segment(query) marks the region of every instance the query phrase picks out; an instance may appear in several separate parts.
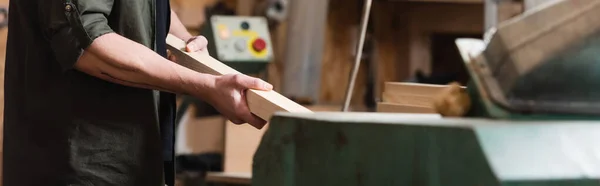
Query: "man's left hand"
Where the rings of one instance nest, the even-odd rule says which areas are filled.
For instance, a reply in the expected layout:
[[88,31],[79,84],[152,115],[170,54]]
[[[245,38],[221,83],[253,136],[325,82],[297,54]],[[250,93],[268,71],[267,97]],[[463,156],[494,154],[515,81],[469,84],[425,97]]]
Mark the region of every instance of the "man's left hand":
[[[186,42],[186,52],[200,52],[208,54],[208,50],[207,47],[208,43],[207,39],[203,36],[192,36],[194,37],[190,37]],[[176,62],[177,59],[176,58],[168,49],[167,52],[167,58],[171,61]]]
[[208,40],[203,36],[193,36],[186,41],[186,51],[189,52],[203,52],[207,53],[209,51],[207,50]]

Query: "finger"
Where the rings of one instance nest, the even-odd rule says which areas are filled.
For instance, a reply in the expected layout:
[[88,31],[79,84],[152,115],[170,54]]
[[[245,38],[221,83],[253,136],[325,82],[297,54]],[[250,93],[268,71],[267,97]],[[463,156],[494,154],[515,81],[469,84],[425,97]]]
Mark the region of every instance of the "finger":
[[240,125],[240,124],[244,124],[245,122],[243,120],[239,119],[230,119],[230,120],[232,123]]
[[187,43],[186,48],[187,52],[195,52],[203,50],[207,47],[208,42],[206,38],[202,36],[198,36],[193,38]]
[[252,113],[251,112],[246,100],[245,92],[241,92],[241,93],[243,100],[238,107],[238,116],[245,121],[245,122],[258,129],[262,129],[267,122],[264,120],[258,117]]
[[248,121],[247,123],[252,126],[259,130],[263,128],[267,123],[266,121],[261,118],[254,115],[253,114],[253,118],[252,121]]
[[234,78],[236,82],[241,88],[246,89],[250,89],[263,90],[267,91],[272,90],[273,86],[270,84],[258,78],[254,78],[244,75],[237,75]]
[[172,54],[173,53],[169,50],[167,50],[167,59],[171,61],[176,62],[177,60],[176,56]]
[[239,117],[247,123],[252,126],[258,129],[262,129],[267,122],[259,117],[250,112],[250,111],[245,103],[244,105],[240,107],[244,108],[240,110],[239,113]]

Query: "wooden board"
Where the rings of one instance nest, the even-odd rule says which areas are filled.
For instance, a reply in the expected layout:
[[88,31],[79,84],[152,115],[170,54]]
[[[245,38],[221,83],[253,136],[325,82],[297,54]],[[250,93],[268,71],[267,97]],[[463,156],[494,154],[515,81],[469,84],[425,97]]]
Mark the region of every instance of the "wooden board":
[[[178,58],[177,63],[198,72],[216,75],[235,74],[240,74],[239,72],[206,54],[197,52],[191,53],[184,52],[185,44],[182,40],[172,35],[168,35],[167,40],[168,48]],[[274,91],[267,91],[249,90],[247,94],[247,101],[251,112],[263,119],[268,121],[273,114],[280,111],[291,112],[313,112],[308,109],[294,102],[280,94]]]
[[428,96],[417,95],[403,94],[396,94],[388,92],[384,92],[382,97],[383,97],[382,101],[384,102],[397,104],[410,105],[420,106],[427,107],[431,107],[433,104],[434,97]]
[[381,102],[377,104],[377,112],[398,113],[422,114],[433,114],[438,113],[431,107],[416,106],[410,105],[406,105],[387,103],[381,103]]
[[391,82],[386,82],[384,89],[384,91],[389,93],[390,94],[414,95],[424,96],[427,97],[433,97],[435,96],[448,86],[444,85],[423,84],[417,83],[413,83]]

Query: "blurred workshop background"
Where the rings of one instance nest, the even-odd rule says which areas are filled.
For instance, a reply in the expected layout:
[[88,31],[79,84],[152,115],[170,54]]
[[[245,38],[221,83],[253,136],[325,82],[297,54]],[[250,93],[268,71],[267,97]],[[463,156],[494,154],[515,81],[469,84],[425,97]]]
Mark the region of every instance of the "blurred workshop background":
[[[355,59],[361,31],[361,21],[365,4],[363,0],[171,0],[172,7],[190,32],[206,36],[210,42],[209,49],[212,56],[244,73],[264,79],[274,85],[276,91],[293,100],[315,111],[340,111],[344,102]],[[402,108],[401,103],[382,103],[387,82],[408,82],[439,85],[446,85],[453,82],[465,87],[470,78],[455,42],[456,38],[471,38],[482,39],[488,25],[509,19],[524,12],[528,5],[522,0],[506,0],[496,4],[491,15],[484,0],[373,0],[360,64],[351,100],[350,110],[364,112],[393,112]],[[236,126],[227,121],[208,105],[190,97],[180,96],[178,100],[177,153],[177,171],[180,185],[231,184],[250,185],[253,156],[267,127],[257,130],[247,125]],[[9,10],[8,0],[0,0],[0,57],[4,60],[7,31],[5,10]],[[403,99],[401,94],[393,95],[386,94],[392,98]],[[430,113],[430,108],[423,108],[416,112]],[[419,101],[419,97],[410,97],[409,101]],[[4,99],[0,85],[0,102]],[[0,73],[5,72],[2,63]]]

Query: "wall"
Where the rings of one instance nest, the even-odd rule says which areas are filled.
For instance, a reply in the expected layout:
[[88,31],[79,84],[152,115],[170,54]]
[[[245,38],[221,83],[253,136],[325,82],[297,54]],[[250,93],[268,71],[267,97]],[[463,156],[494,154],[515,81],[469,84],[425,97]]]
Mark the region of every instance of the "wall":
[[[433,2],[411,3],[392,1],[374,1],[369,28],[372,34],[371,38],[374,46],[372,56],[368,56],[371,60],[371,66],[365,63],[362,64],[356,84],[352,101],[353,105],[359,105],[363,102],[367,87],[367,70],[372,69],[375,75],[375,95],[380,95],[383,83],[387,81],[403,81],[413,76],[416,70],[421,70],[427,73],[431,72],[431,37],[433,33],[483,34],[483,3],[437,3]],[[329,104],[342,104],[354,59],[355,45],[358,39],[358,27],[360,23],[363,1],[351,0],[331,0],[325,42],[325,52],[322,63],[320,103]]]

